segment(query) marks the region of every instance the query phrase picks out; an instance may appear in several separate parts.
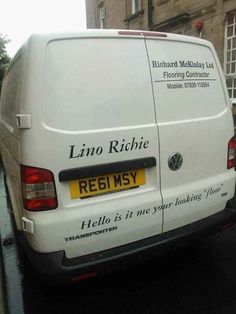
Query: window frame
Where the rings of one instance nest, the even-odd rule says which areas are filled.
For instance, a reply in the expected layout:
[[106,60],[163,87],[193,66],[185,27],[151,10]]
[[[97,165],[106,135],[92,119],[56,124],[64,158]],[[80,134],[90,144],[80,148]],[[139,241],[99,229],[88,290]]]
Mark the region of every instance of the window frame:
[[99,25],[100,29],[104,29],[105,27],[105,15],[106,17],[105,10],[105,3],[104,1],[100,1],[98,5],[98,9]]
[[226,83],[229,95],[229,97],[233,99],[233,98],[236,99],[236,11],[231,11],[233,12],[229,12],[226,18],[225,31],[225,39],[224,60],[224,70],[226,79]]
[[134,14],[140,11],[141,9],[141,0],[131,0],[131,14]]

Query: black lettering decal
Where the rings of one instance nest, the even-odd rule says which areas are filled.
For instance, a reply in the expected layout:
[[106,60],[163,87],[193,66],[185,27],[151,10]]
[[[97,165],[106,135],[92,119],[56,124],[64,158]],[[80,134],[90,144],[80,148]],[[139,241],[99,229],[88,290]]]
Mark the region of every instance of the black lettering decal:
[[149,208],[147,209],[146,209],[145,213],[148,214],[150,213],[151,209]]
[[142,216],[146,214],[150,214],[151,209],[149,208],[147,209],[137,211],[137,216]]
[[133,136],[130,150],[133,151],[131,150],[136,150],[138,146],[138,144],[135,140],[135,136],[134,138]]
[[134,185],[136,182],[137,172],[130,172],[130,176],[132,177]]
[[157,62],[156,61],[152,61],[152,66],[153,68],[157,68],[158,66],[157,67]]
[[86,150],[86,156],[88,157],[89,156],[93,156],[95,152],[95,148],[93,147],[88,147]]
[[121,215],[118,213],[117,213],[115,218],[114,221],[115,222],[123,220],[122,219],[122,215]]
[[117,230],[117,226],[116,226],[109,228],[109,232],[116,230]]
[[127,143],[125,146],[125,151],[129,151],[131,143]]
[[98,148],[97,146],[96,153],[97,155],[101,155],[103,153],[103,149],[100,145]]
[[130,180],[129,175],[128,173],[123,173],[122,176],[124,186],[125,185],[129,185],[130,184]]
[[79,183],[79,187],[80,193],[84,193],[82,192],[88,193],[87,186],[87,181],[83,180],[81,180],[77,183]]
[[112,140],[114,141],[110,141],[109,153],[113,153],[114,152],[118,153],[119,152],[117,148],[116,148],[119,143],[117,140]]
[[154,210],[152,214],[155,214],[157,211],[157,207],[153,207]]
[[122,186],[121,175],[120,174],[118,175],[114,175],[114,183],[115,187],[120,186]]
[[89,190],[92,192],[96,192],[97,191],[96,184],[96,179],[90,179],[88,180],[89,186]]
[[86,228],[90,228],[91,222],[91,220],[87,221],[89,222],[84,221],[83,220],[81,229],[84,229],[86,226]]
[[141,137],[141,142],[140,140],[139,147],[137,148],[141,149],[142,147],[143,141],[142,143],[143,137]]
[[132,217],[134,213],[133,211],[128,211],[125,217],[125,219],[129,219],[132,218]]
[[84,147],[80,150],[80,155],[79,153],[78,157],[83,157],[84,155],[85,148],[85,144],[81,145]]
[[70,147],[70,154],[69,158],[71,159],[72,158],[78,158],[79,156],[80,155],[74,156],[74,151],[75,145],[68,146]]
[[145,210],[141,210],[137,211],[137,216],[140,216],[145,214]]
[[75,240],[75,237],[73,236],[72,236],[65,238],[65,240],[66,242]]
[[99,222],[97,221],[95,221],[92,223],[92,227],[95,227],[100,225],[100,222],[99,224],[100,220]]
[[[106,178],[104,177],[100,177],[102,178],[98,178],[98,182],[99,190],[105,190],[107,186],[106,183]],[[108,183],[109,181],[109,177],[107,177]]]
[[109,190],[110,188],[110,182],[109,177],[106,177],[107,182],[107,186]]
[[123,143],[121,145],[120,152],[124,151],[124,147],[125,143],[124,145],[125,139],[122,140]]

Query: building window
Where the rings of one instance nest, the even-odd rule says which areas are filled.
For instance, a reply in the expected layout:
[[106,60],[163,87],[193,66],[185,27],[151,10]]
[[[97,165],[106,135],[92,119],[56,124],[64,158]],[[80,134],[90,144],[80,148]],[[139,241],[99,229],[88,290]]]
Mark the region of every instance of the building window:
[[235,12],[228,15],[226,23],[226,33],[225,40],[226,38],[225,49],[225,67],[226,81],[230,99],[231,98],[236,98],[236,12]]
[[99,19],[100,27],[102,30],[105,26],[105,8],[104,1],[103,1],[99,3]]
[[134,14],[139,11],[141,10],[141,5],[140,0],[132,0],[132,6],[131,13]]

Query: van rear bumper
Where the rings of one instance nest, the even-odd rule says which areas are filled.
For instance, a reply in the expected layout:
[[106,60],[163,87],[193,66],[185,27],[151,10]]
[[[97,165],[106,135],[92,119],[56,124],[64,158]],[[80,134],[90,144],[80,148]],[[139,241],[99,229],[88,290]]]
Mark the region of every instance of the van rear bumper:
[[105,273],[132,265],[158,256],[167,252],[187,245],[225,229],[233,225],[236,221],[236,210],[227,203],[226,209],[216,214],[201,220],[177,229],[152,237],[122,246],[76,258],[68,259],[63,251],[48,253],[41,253],[34,251],[24,239],[23,244],[31,263],[38,273],[46,279],[47,278],[56,282],[67,281],[75,277],[81,276],[92,273],[97,274]]

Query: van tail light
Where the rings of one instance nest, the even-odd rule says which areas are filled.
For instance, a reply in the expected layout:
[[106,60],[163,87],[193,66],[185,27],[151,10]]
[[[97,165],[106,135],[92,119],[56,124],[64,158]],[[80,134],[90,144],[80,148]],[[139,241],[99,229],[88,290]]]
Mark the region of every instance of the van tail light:
[[70,282],[74,283],[87,280],[97,276],[97,272],[92,272],[90,273],[85,274],[75,277],[71,278]]
[[39,168],[25,166],[21,165],[21,176],[22,192],[24,208],[30,211],[40,211],[51,210],[57,208],[58,204],[57,199],[55,185],[54,176],[52,172],[48,170]]
[[167,37],[167,34],[166,33],[152,32],[143,32],[143,35],[147,37],[165,37],[163,38]]
[[234,167],[235,165],[235,150],[236,146],[235,139],[234,137],[232,138],[231,139],[228,144],[228,153],[227,168],[230,169]]
[[162,37],[167,37],[167,34],[166,33],[162,33],[149,31],[150,32],[146,31],[131,31],[123,30],[125,31],[121,30],[123,31],[118,31],[118,35],[129,36],[137,36],[154,37],[159,37],[164,38]]

